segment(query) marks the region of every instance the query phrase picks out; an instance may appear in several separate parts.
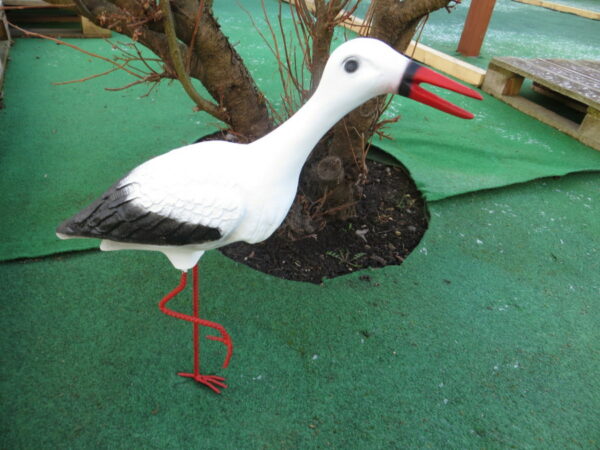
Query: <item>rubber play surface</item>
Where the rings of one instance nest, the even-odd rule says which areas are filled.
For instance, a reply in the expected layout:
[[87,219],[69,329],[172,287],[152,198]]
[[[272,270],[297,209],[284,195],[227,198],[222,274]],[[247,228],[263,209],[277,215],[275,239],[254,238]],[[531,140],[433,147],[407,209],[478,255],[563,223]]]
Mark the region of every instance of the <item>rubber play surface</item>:
[[[403,265],[363,271],[315,285],[281,280],[250,269],[210,251],[201,263],[202,315],[225,325],[236,347],[229,369],[222,370],[223,345],[203,340],[202,361],[207,371],[225,376],[230,387],[220,396],[175,375],[191,369],[191,325],[160,314],[157,303],[180,279],[163,255],[144,252],[99,252],[95,241],[59,241],[53,234],[57,224],[83,206],[141,161],[214,131],[212,118],[195,112],[179,85],[164,83],[145,98],[147,87],[108,93],[103,87],[121,87],[132,80],[122,74],[56,87],[52,82],[79,79],[108,69],[98,61],[47,41],[19,39],[13,48],[5,82],[5,109],[0,110],[0,278],[3,312],[0,318],[2,414],[0,424],[5,447],[142,448],[597,448],[600,444],[600,275],[600,153],[487,96],[479,103],[443,93],[447,98],[475,112],[477,119],[466,123],[409,101],[396,100],[391,113],[403,116],[389,131],[395,140],[375,142],[408,167],[428,201],[432,221],[423,241]],[[277,99],[279,89],[270,57],[245,14],[221,5],[222,22],[265,91]],[[106,51],[107,43],[99,40],[69,40],[90,51]],[[173,307],[186,312],[191,302],[189,289],[172,302]],[[510,10],[513,2],[499,1],[499,11]]]

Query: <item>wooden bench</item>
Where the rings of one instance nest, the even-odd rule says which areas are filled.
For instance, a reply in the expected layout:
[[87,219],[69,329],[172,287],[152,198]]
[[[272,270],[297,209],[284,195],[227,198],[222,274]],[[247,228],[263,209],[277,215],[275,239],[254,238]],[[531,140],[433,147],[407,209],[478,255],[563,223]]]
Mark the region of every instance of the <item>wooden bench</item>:
[[[521,111],[564,132],[599,151],[600,149],[600,61],[553,59],[532,59],[509,57],[493,58],[489,65],[482,87],[484,91],[500,99]],[[525,78],[532,80],[537,87],[554,97],[569,101],[578,106],[586,114],[580,124],[575,122],[532,101],[520,96],[521,87]]]

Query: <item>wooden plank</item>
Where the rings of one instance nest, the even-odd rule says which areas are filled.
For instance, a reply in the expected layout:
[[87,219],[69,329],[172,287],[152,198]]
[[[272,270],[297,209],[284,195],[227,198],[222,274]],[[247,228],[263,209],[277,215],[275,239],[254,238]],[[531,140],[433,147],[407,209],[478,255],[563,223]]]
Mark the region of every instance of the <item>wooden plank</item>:
[[7,6],[25,6],[46,7],[53,7],[54,5],[41,0],[4,0],[4,4]]
[[[78,16],[73,10],[71,15],[66,15],[62,16],[58,15],[44,14],[45,8],[56,8],[58,5],[46,2],[42,0],[5,0],[6,5],[17,6],[36,7],[36,9],[26,10],[19,15],[25,23],[60,23],[79,22],[81,25],[81,30],[74,30],[67,28],[48,28],[46,29],[36,28],[35,31],[41,34],[57,37],[73,37],[104,38],[111,37],[111,31],[97,26],[88,19],[82,16]],[[76,5],[68,2],[59,6],[67,7]]]
[[580,140],[590,146],[600,151],[600,112],[594,108],[590,107],[581,125],[579,130],[580,136]]
[[413,39],[405,53],[421,63],[426,64],[440,71],[453,76],[460,80],[478,87],[482,85],[486,72],[486,70],[480,68],[472,65],[452,56],[434,49],[423,44],[416,43]]
[[9,40],[0,41],[0,108],[3,108],[3,88],[4,76],[8,59],[9,51],[11,43]]
[[74,8],[75,4],[71,2],[65,0],[65,2],[60,4],[54,3],[49,3],[45,1],[41,0],[4,0],[4,4],[7,6],[22,6],[40,8],[65,8],[65,9],[70,7]]
[[586,69],[586,73],[581,73],[577,71],[578,64],[569,64],[569,60],[561,60],[532,58],[498,57],[493,59],[494,64],[504,67],[509,70],[533,77],[542,77],[549,81],[556,79],[556,84],[568,82],[575,82],[580,84],[589,85],[592,89],[596,90],[600,89],[600,79],[586,75],[594,66],[600,68],[600,61],[585,61],[591,65]]
[[[74,28],[36,28],[31,30],[31,31],[48,36],[59,38],[85,38],[82,31],[79,27]],[[14,38],[15,37],[22,37],[25,35],[17,30],[14,30],[12,34]]]
[[[10,39],[10,34],[4,11],[0,11],[0,41],[9,41]],[[1,7],[1,3],[0,1],[0,5]]]
[[496,0],[473,0],[470,5],[457,50],[460,53],[466,56],[478,56],[492,15]]
[[[489,67],[482,88],[486,92],[503,101],[517,109],[567,134],[600,151],[600,114],[595,106],[591,105],[593,101],[589,98],[584,102],[587,106],[586,114],[581,124],[576,123],[540,105],[518,95],[520,86],[524,78],[532,78],[527,72],[522,70],[518,72],[508,64],[498,64],[498,59],[494,57]],[[545,79],[540,84],[544,89],[550,89],[550,93],[554,95],[556,92]],[[573,99],[579,96],[575,92],[564,89],[568,98]],[[557,94],[562,95],[563,91]]]
[[59,24],[78,23],[80,22],[79,18],[75,15],[63,15],[57,16],[51,15],[47,15],[40,11],[36,14],[37,13],[27,12],[28,13],[20,12],[17,20],[13,15],[12,19],[15,24],[44,24],[53,23]]
[[5,70],[8,60],[9,50],[11,45],[11,41],[5,40],[0,42],[0,88],[1,90]]
[[592,83],[597,84],[600,80],[600,65],[598,61],[584,60],[573,60],[555,59],[551,59],[552,63],[558,66],[567,70],[574,70],[580,75],[587,77]]
[[[588,75],[590,68],[586,68],[585,73],[580,70],[581,66],[575,61],[549,59],[540,59],[536,59],[538,67],[549,73],[556,73],[556,75],[563,78],[567,78],[578,83],[585,84],[597,91],[600,91],[600,78]],[[598,67],[600,70],[600,61],[597,62]]]
[[519,110],[572,136],[577,138],[577,132],[580,125],[538,104],[519,96],[505,96],[501,99],[508,104]]
[[563,90],[576,93],[586,97],[595,102],[600,101],[600,79],[593,79],[577,71],[574,64],[569,69],[565,69],[558,65],[553,64],[552,60],[538,60],[537,69],[539,72],[535,76],[540,76],[546,79],[546,84],[550,87],[559,91]]
[[513,0],[520,3],[529,4],[529,5],[538,6],[557,11],[562,12],[573,14],[590,19],[596,20],[600,20],[600,12],[592,11],[552,2],[550,2],[543,0]]
[[546,87],[541,85],[534,81],[531,87],[533,91],[544,96],[561,103],[576,111],[578,111],[581,113],[586,113],[588,109],[588,106],[569,97],[554,91]]
[[[7,23],[5,11],[0,9],[0,41],[5,40],[10,40],[10,34]],[[4,6],[3,5],[3,0],[0,0],[0,7]]]
[[[3,108],[3,85],[5,72],[8,59],[9,52],[11,44],[11,37],[6,18],[5,11],[0,9],[0,108]],[[3,0],[0,0],[0,8],[3,4]]]
[[98,26],[85,17],[81,16],[81,21],[83,33],[85,37],[92,38],[106,38],[111,37],[111,31],[107,29],[102,28]]
[[574,122],[529,100],[519,96],[514,97],[508,96],[503,96],[502,100],[516,109],[535,118],[540,121],[547,124],[595,149],[600,151],[600,120],[598,115],[587,114],[584,121],[581,125]]
[[[500,67],[534,81],[555,91],[598,109],[600,109],[600,80],[593,80],[586,76],[572,71],[566,72],[557,70],[556,66],[549,65],[546,61],[538,59],[526,59],[507,57],[501,58],[493,58],[489,66]],[[600,66],[600,62],[595,62],[596,65]]]
[[598,69],[597,65],[597,61],[587,60],[577,60],[579,65],[582,66],[590,68],[593,68],[596,73]]
[[524,78],[524,77],[520,75],[493,64],[490,64],[481,89],[499,98],[503,96],[515,96],[519,94]]

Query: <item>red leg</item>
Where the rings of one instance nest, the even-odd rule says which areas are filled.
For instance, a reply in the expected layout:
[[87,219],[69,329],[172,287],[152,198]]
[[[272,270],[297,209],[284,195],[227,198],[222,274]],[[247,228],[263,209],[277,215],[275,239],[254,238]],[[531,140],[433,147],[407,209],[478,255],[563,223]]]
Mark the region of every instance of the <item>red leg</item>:
[[192,378],[198,382],[204,384],[217,393],[220,393],[219,387],[224,388],[228,387],[223,383],[224,378],[219,376],[205,375],[200,374],[199,353],[200,349],[199,336],[199,326],[201,325],[216,329],[221,335],[220,337],[212,336],[207,336],[207,339],[219,341],[226,345],[227,349],[227,353],[223,367],[227,367],[233,351],[233,345],[230,337],[226,330],[220,324],[199,318],[199,289],[198,266],[193,267],[193,316],[182,314],[167,308],[166,304],[171,300],[185,288],[187,281],[187,273],[183,272],[181,278],[180,284],[171,292],[164,297],[159,304],[159,307],[163,313],[179,319],[189,321],[193,323],[194,363],[194,373],[179,373],[180,376]]
[[[199,266],[195,265],[192,271],[193,275],[193,318],[199,318],[199,286],[198,267]],[[193,335],[194,357],[194,376],[199,376],[199,355],[200,351],[199,334],[199,325],[197,322],[193,322]]]

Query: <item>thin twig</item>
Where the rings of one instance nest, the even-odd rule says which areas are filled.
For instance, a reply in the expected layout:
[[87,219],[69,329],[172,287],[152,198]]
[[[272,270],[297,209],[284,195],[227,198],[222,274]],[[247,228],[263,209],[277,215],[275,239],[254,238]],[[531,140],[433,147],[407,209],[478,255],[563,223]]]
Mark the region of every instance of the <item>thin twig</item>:
[[142,62],[142,63],[152,72],[156,71],[150,66],[148,62],[150,61],[158,63],[163,63],[162,59],[158,58],[147,58],[143,56],[140,49],[135,45],[133,45],[134,50],[135,49],[136,53],[138,56],[138,60]]
[[100,59],[109,63],[116,66],[137,78],[144,78],[128,69],[125,66],[105,57],[85,50],[72,44],[66,42],[49,36],[34,32],[26,30],[8,21],[9,26],[16,29],[21,32],[27,36],[31,36],[49,40],[58,44],[66,46],[81,52],[87,55]]
[[134,86],[148,81],[147,79],[143,79],[141,80],[137,80],[126,85],[118,88],[104,88],[105,90],[113,92],[118,91],[124,90]]
[[[285,110],[285,114],[288,118],[293,111],[290,89],[288,80],[285,75],[290,76],[289,71],[283,62],[275,32],[268,16],[264,0],[261,2],[264,18],[268,29],[272,39],[268,39],[256,22],[251,13],[241,5],[238,6],[247,14],[255,30],[261,38],[269,50],[274,56],[278,65],[278,71],[283,90],[282,101],[282,105]],[[281,122],[282,117],[273,106],[273,104],[266,99],[267,103],[272,115],[277,117],[277,121]]]
[[[288,47],[288,40],[285,34],[285,28],[283,25],[282,5],[280,1],[279,8],[278,19],[280,34],[282,38],[283,52],[285,59],[285,66],[288,77],[291,81],[295,87],[298,92],[302,92],[302,87],[299,83],[299,81],[296,73],[293,71],[290,59],[290,51]],[[265,10],[265,19],[267,16]],[[264,7],[264,0],[263,1],[263,9]],[[275,35],[273,32],[273,36]]]
[[415,39],[415,44],[412,52],[411,57],[414,57],[415,51],[416,53],[417,46],[419,43],[426,24],[429,18],[429,14],[427,14],[421,21],[419,25],[419,29],[420,28],[418,32],[417,39]]
[[81,79],[59,82],[54,82],[51,84],[56,85],[63,85],[75,83],[83,82],[96,78],[107,75],[115,71],[120,69],[120,67],[116,67],[104,72],[93,75]]

